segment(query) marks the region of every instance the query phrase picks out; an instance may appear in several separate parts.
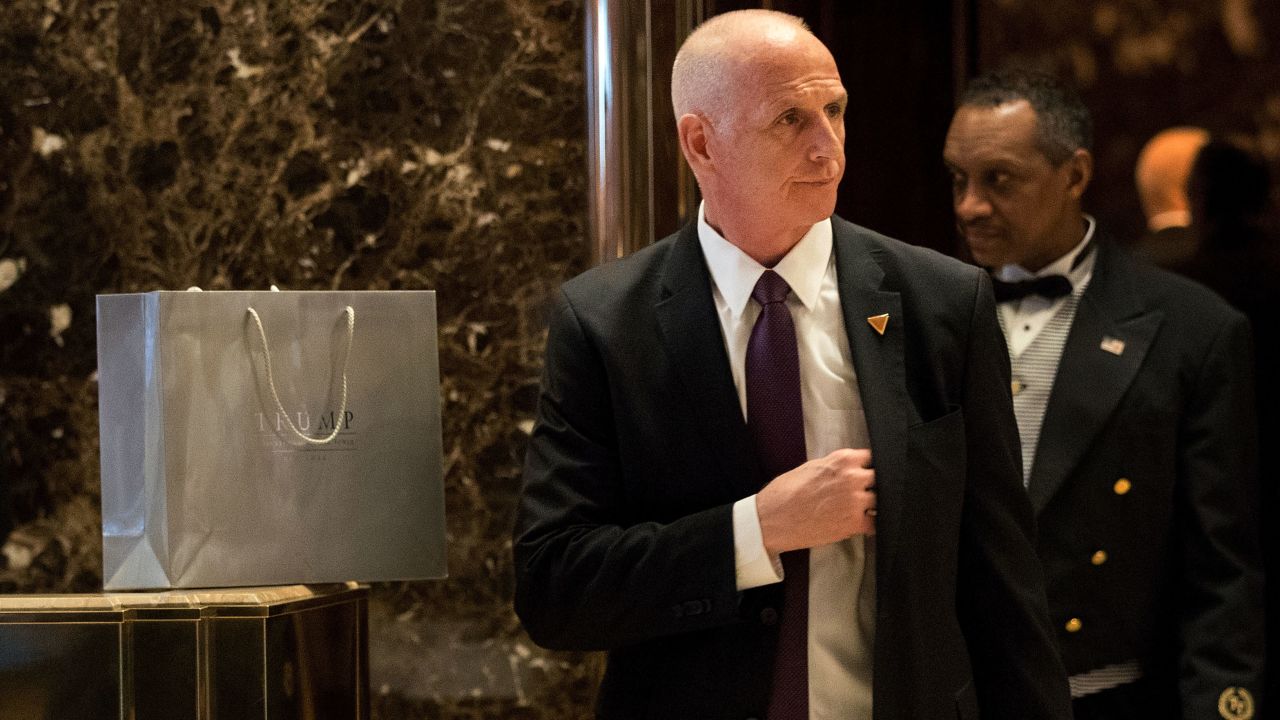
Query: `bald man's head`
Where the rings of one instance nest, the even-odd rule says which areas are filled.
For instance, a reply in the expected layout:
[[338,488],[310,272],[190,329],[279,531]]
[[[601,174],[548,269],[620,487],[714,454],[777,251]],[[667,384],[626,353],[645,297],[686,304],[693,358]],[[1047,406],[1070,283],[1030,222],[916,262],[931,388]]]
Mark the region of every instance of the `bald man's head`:
[[802,36],[813,37],[803,20],[789,14],[769,10],[752,9],[729,12],[712,17],[694,30],[681,46],[674,61],[672,76],[672,101],[676,120],[688,113],[702,114],[714,119],[723,118],[730,106],[730,94],[736,84],[747,79],[741,76],[746,60],[759,51],[761,45],[792,43]]
[[1210,139],[1209,132],[1197,127],[1174,127],[1162,131],[1151,138],[1139,154],[1135,169],[1135,180],[1144,213],[1154,230],[1156,225],[1186,224],[1185,219],[1173,223],[1160,219],[1175,216],[1185,216],[1190,211],[1186,188],[1191,168],[1199,151]]
[[834,212],[837,187],[844,171],[844,116],[848,98],[831,52],[797,18],[773,11],[751,10],[716,16],[695,30],[680,49],[673,70],[673,101],[681,150],[701,189],[705,222],[762,264],[774,263],[816,224]]

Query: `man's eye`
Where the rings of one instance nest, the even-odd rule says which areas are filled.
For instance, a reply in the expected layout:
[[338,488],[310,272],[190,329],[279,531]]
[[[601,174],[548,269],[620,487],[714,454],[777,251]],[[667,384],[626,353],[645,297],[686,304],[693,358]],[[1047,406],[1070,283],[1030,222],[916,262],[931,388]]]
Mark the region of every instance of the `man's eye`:
[[827,107],[827,112],[830,117],[834,118],[842,116],[844,113],[844,107],[839,104],[832,104]]
[[779,122],[785,125],[793,125],[798,123],[800,119],[798,113],[793,111],[785,113],[780,119]]
[[1006,186],[1010,183],[1011,177],[1008,173],[1001,171],[992,171],[987,174],[986,180],[988,185],[998,188]]

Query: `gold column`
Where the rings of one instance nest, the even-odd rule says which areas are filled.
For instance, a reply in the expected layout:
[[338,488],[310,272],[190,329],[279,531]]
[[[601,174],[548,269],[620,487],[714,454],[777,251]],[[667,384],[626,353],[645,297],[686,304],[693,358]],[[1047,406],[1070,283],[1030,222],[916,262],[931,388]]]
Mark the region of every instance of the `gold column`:
[[696,188],[669,135],[674,132],[670,121],[669,74],[676,47],[706,14],[702,0],[646,0],[637,3],[618,0],[587,0],[585,44],[588,121],[588,236],[596,263],[618,258],[652,242],[656,233],[666,233],[691,216],[696,204]]

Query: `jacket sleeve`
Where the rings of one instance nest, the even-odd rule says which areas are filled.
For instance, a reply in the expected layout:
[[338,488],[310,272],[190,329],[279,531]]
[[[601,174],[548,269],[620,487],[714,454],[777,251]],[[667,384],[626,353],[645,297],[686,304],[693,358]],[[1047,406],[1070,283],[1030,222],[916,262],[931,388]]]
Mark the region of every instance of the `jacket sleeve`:
[[1004,338],[997,324],[991,286],[985,273],[978,273],[967,357],[964,396],[968,468],[961,533],[957,609],[970,654],[981,717],[985,719],[1069,719],[1072,715],[1066,676],[1050,625],[1042,570],[1034,549],[1034,515],[1022,481],[1018,432],[1012,411],[1009,361]]
[[607,650],[671,634],[704,629],[738,621],[739,596],[735,583],[731,504],[716,506],[666,523],[631,521],[611,401],[612,391],[602,348],[587,332],[567,297],[562,292],[551,320],[544,371],[535,424],[526,457],[523,490],[518,509],[513,550],[516,576],[515,610],[535,643],[552,649]]
[[1178,439],[1178,480],[1175,490],[1175,541],[1181,554],[1182,578],[1178,585],[1181,657],[1178,662],[1184,717],[1220,717],[1220,701],[1228,707],[1223,717],[1245,717],[1244,709],[1262,701],[1264,642],[1263,584],[1256,518],[1257,440],[1249,329],[1244,316],[1234,315],[1218,333],[1190,391]]

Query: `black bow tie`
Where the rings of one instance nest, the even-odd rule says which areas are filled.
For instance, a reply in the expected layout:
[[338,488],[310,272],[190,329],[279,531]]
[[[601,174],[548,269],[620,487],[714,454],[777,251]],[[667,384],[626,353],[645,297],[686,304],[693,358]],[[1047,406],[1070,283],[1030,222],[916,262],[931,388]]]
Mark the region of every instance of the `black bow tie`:
[[1021,299],[1031,294],[1040,295],[1050,300],[1070,294],[1073,288],[1070,282],[1064,275],[1049,275],[1028,280],[1013,282],[1007,282],[992,278],[996,303],[1003,303]]

